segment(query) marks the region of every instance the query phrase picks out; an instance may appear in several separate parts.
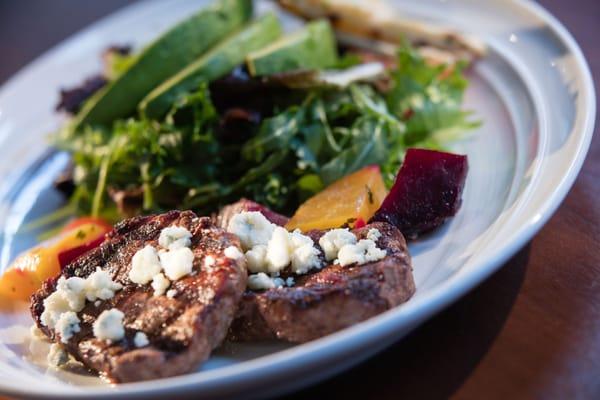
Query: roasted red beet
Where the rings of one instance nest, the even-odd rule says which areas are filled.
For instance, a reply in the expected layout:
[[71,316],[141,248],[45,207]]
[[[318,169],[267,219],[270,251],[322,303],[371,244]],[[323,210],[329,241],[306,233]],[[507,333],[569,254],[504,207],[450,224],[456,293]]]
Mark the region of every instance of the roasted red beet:
[[403,164],[389,193],[370,222],[380,221],[394,224],[408,238],[412,239],[441,225],[445,219],[456,214],[461,204],[461,196],[464,186],[468,169],[468,163],[467,156],[421,149],[409,149],[407,153]]
[[59,263],[61,270],[67,265],[76,259],[80,256],[97,247],[101,245],[105,239],[104,235],[90,242],[77,247],[65,250],[59,253],[58,256]]

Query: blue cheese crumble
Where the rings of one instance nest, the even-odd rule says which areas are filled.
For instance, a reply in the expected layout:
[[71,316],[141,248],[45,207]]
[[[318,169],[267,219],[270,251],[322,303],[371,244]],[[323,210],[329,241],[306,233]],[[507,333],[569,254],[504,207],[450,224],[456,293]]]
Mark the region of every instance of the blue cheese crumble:
[[191,242],[192,234],[186,228],[177,226],[173,226],[162,229],[159,238],[159,244],[162,248],[167,249],[176,249],[184,247],[191,247]]
[[93,332],[95,337],[102,340],[106,340],[112,342],[118,341],[124,338],[125,334],[125,330],[123,324],[124,313],[114,307],[113,309],[106,310],[101,313],[93,325]]
[[146,245],[145,247],[135,253],[132,259],[131,266],[128,277],[134,283],[143,285],[153,280],[154,276],[158,274],[162,271],[162,265],[161,265],[157,250],[151,245]]
[[191,248],[192,233],[184,227],[176,226],[171,226],[162,229],[158,241],[159,249],[151,245],[147,245],[143,248],[137,251],[132,258],[129,276],[130,281],[137,284],[142,285],[150,283],[154,291],[154,296],[160,296],[165,294],[173,281],[178,280],[193,273],[194,254]]
[[300,231],[288,232],[285,228],[272,224],[261,212],[243,212],[233,216],[228,226],[228,232],[232,233],[239,237],[244,250],[248,269],[251,273],[263,273],[278,276],[288,265],[295,274],[303,274],[314,268],[320,268],[322,264],[319,251],[310,237],[303,235]]
[[144,347],[149,345],[149,340],[147,336],[144,332],[138,331],[135,335],[133,341],[134,339],[134,344],[136,348],[139,348]]
[[368,239],[364,239],[355,244],[348,244],[342,247],[338,253],[338,258],[340,266],[345,266],[353,264],[358,264],[358,265],[376,261],[383,259],[386,255],[386,251],[378,248],[373,240]]
[[290,287],[294,285],[294,279],[290,277],[285,280],[281,278],[277,277],[271,277],[265,273],[261,272],[261,273],[249,275],[248,278],[248,288],[252,290],[264,290],[286,286]]
[[347,229],[333,229],[325,233],[319,240],[319,245],[323,250],[325,254],[326,259],[329,261],[336,259],[338,255],[339,250],[344,246],[350,244],[355,244],[357,240],[356,236],[346,228]]
[[55,330],[60,336],[60,341],[63,343],[68,343],[68,340],[73,337],[74,334],[80,332],[80,320],[75,312],[71,311],[66,312],[61,314],[56,323]]
[[159,251],[159,257],[164,273],[170,280],[175,281],[191,273],[193,268],[194,255],[192,251],[189,247],[180,247],[182,248],[177,248],[166,251]]
[[59,368],[68,363],[70,359],[69,355],[61,345],[55,343],[50,346],[49,351],[47,357],[47,361],[50,367]]
[[[272,224],[261,212],[242,212],[233,216],[228,225],[227,231],[238,236],[242,244],[249,274],[248,287],[252,290],[262,290],[293,285],[293,279],[288,283],[278,277],[284,269],[288,268],[297,275],[305,274],[314,269],[318,269],[323,267],[321,252],[312,239],[298,230],[290,232],[283,227]],[[385,257],[386,251],[377,247],[376,243],[382,235],[377,229],[369,229],[365,239],[358,241],[357,237],[348,229],[332,229],[324,234],[319,240],[319,245],[327,261],[344,266],[354,264],[362,264],[379,260]]]
[[171,282],[162,273],[158,273],[153,277],[151,285],[154,291],[154,296],[160,296],[164,294],[168,289],[170,286]]
[[60,277],[58,281],[56,290],[44,300],[44,310],[40,317],[41,324],[55,330],[60,335],[62,343],[65,343],[76,333],[80,330],[79,324],[80,322],[76,313],[80,312],[84,307],[87,301],[107,300],[113,297],[117,291],[122,290],[122,286],[119,282],[114,282],[108,272],[97,268],[97,270],[85,279],[78,277],[69,277],[71,278]]
[[224,251],[224,255],[228,258],[236,260],[242,259],[244,258],[244,254],[235,246],[228,246]]
[[276,225],[267,220],[262,213],[255,211],[249,212],[242,212],[233,216],[228,224],[227,231],[234,234],[239,238],[243,248],[246,251],[258,245],[266,245],[271,238],[276,227]]

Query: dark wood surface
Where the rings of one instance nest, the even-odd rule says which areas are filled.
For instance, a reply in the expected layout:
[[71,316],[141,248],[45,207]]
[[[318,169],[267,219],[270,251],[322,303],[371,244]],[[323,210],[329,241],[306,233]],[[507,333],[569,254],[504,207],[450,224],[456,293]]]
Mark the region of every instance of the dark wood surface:
[[[536,237],[499,271],[463,299],[425,324],[399,343],[363,364],[341,375],[292,396],[298,399],[334,398],[433,399],[453,397],[459,399],[549,399],[600,398],[600,193],[600,138],[597,133],[579,178],[560,209]],[[91,22],[128,3],[123,0],[0,0],[0,83],[4,81],[41,53]],[[582,46],[595,76],[600,77],[600,0],[542,0],[543,4],[567,26]]]

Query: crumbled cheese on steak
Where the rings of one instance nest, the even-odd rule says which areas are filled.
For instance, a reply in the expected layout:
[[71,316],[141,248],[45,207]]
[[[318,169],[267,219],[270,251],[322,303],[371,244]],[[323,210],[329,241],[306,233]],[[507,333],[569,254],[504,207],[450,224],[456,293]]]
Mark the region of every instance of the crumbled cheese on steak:
[[267,246],[266,257],[267,269],[270,274],[276,276],[285,268],[290,265],[293,272],[297,274],[304,274],[313,268],[320,268],[322,263],[319,257],[320,251],[314,247],[314,241],[309,237],[304,235],[298,230],[290,233],[284,227],[276,227]]
[[136,252],[131,261],[131,268],[129,274],[129,279],[134,283],[142,285],[151,282],[155,296],[163,295],[167,290],[171,282],[182,278],[192,273],[193,268],[194,254],[190,247],[192,235],[186,228],[177,226],[172,226],[163,229],[160,234],[158,242],[161,249],[159,250],[149,244]]
[[248,281],[247,285],[249,289],[254,290],[258,290],[269,289],[275,287],[273,282],[271,278],[266,274],[262,272],[248,276]]
[[85,279],[74,276],[74,277],[67,279],[65,277],[61,276],[56,284],[56,290],[57,294],[51,299],[48,301],[50,308],[63,308],[62,312],[71,311],[69,310],[80,311],[85,305]]
[[113,281],[109,273],[105,270],[97,268],[95,272],[88,276],[85,280],[85,296],[88,301],[107,300],[113,297],[116,291],[122,290],[122,284]]
[[338,259],[341,266],[344,266],[354,264],[363,264],[369,262],[373,262],[382,259],[386,256],[386,251],[378,248],[373,240],[368,239],[364,239],[355,244],[349,244],[342,247],[338,254]]
[[224,255],[229,258],[232,259],[236,260],[240,259],[244,257],[244,255],[237,247],[233,246],[228,246],[224,251]]
[[268,272],[268,268],[266,259],[267,251],[267,245],[257,245],[252,248],[245,253],[247,263],[247,267],[249,271],[255,273],[264,272]]
[[51,367],[58,368],[69,362],[69,354],[65,350],[62,345],[54,343],[50,347],[49,352],[47,356],[47,362]]
[[274,288],[287,286],[290,287],[294,285],[294,280],[291,276],[284,280],[284,279],[277,277],[271,277],[265,273],[261,273],[253,274],[248,276],[248,288],[252,290],[264,290]]
[[277,281],[270,277],[266,274],[261,272],[261,273],[250,275],[248,278],[248,287],[252,290],[264,290],[277,287]]
[[93,332],[96,338],[113,342],[121,340],[125,335],[125,330],[123,324],[124,313],[114,307],[113,309],[106,310],[101,313],[93,325]]
[[99,268],[85,279],[78,277],[71,277],[67,279],[61,276],[58,280],[56,290],[44,300],[44,310],[40,316],[40,320],[43,325],[55,330],[60,336],[62,342],[66,343],[75,333],[79,332],[79,319],[76,314],[84,308],[87,299],[89,301],[106,300],[112,298],[117,290],[122,290],[122,285],[113,281],[109,273]]
[[242,212],[233,216],[228,225],[228,231],[238,236],[244,249],[248,270],[255,274],[267,273],[274,277],[278,276],[288,265],[295,274],[303,274],[314,268],[322,267],[319,249],[316,248],[312,239],[304,235],[298,230],[291,232],[280,226],[273,224],[261,212]]
[[135,253],[132,259],[131,266],[129,273],[129,279],[134,283],[143,285],[153,280],[154,276],[158,274],[162,271],[162,265],[161,265],[157,250],[151,245],[146,245],[145,247]]
[[291,250],[291,269],[297,274],[304,274],[314,268],[318,268],[322,267],[319,250],[314,245],[313,239],[303,234],[298,230],[296,230],[289,235]]
[[57,289],[62,295],[67,303],[70,310],[80,311],[84,307],[86,298],[85,289],[86,284],[85,279],[78,277],[72,277],[68,279],[60,277],[57,283]]
[[[311,270],[322,267],[321,253],[310,237],[303,234],[298,230],[291,232],[270,222],[259,212],[242,212],[233,216],[228,225],[228,231],[238,236],[244,248],[248,271],[254,274],[249,276],[248,287],[253,290],[261,290],[285,285],[287,282],[277,280],[282,271],[289,267],[296,275],[305,274]],[[348,229],[334,229],[325,233],[319,240],[319,244],[327,260],[343,266],[378,261],[386,256],[385,250],[379,249],[376,244],[382,234],[376,229],[370,229],[367,234],[367,239],[360,240]],[[235,256],[241,256],[237,251]],[[234,258],[232,254],[227,256]]]
[[326,259],[329,261],[336,259],[338,255],[339,250],[344,246],[348,244],[355,244],[357,240],[356,236],[346,228],[347,229],[333,229],[325,233],[319,240],[319,245],[323,250],[325,254]]
[[169,249],[176,249],[184,247],[190,247],[192,235],[186,228],[177,226],[164,228],[161,232],[159,238],[159,244],[162,248]]
[[135,334],[134,339],[134,345],[138,348],[144,347],[148,345],[149,344],[149,340],[147,336],[144,332],[139,331]]
[[57,290],[44,300],[44,310],[40,316],[40,320],[43,325],[53,329],[55,328],[56,323],[62,314],[69,311],[80,311],[80,309],[71,308],[66,294],[62,290]]
[[258,245],[265,245],[268,243],[272,236],[276,226],[266,219],[262,213],[255,211],[249,212],[242,212],[233,216],[228,224],[227,231],[236,235],[240,240],[244,250],[248,250]]
[[56,323],[55,330],[60,335],[60,339],[62,343],[68,343],[68,340],[76,333],[80,332],[80,320],[75,312],[71,311],[66,312],[61,314]]
[[192,251],[189,247],[178,248],[159,252],[159,258],[165,274],[169,279],[175,281],[191,273],[193,268],[194,255]]
[[377,242],[382,235],[380,231],[378,229],[372,228],[370,228],[366,236],[366,238],[373,241],[373,242]]
[[276,275],[290,263],[291,259],[289,240],[289,232],[284,228],[280,227],[276,227],[267,245],[266,259],[269,273]]
[[153,278],[151,285],[154,291],[154,296],[160,296],[164,294],[167,290],[169,287],[171,283],[162,273],[156,274]]

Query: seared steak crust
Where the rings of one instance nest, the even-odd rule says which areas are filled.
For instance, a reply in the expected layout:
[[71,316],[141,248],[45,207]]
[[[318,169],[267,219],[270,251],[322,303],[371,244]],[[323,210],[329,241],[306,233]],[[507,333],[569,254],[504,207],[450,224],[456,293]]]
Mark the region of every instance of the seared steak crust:
[[[353,231],[359,239],[365,238],[370,228],[379,229],[382,235],[377,242],[377,246],[387,251],[386,257],[380,261],[351,266],[329,265],[316,272],[298,277],[295,287],[270,289],[262,292],[245,291],[230,330],[229,340],[237,341],[279,339],[295,342],[305,342],[321,337],[370,318],[406,301],[414,294],[415,289],[410,258],[404,237],[395,227],[386,223],[374,223]],[[323,232],[312,231],[308,234],[317,242]]]
[[[208,358],[212,349],[219,345],[226,334],[241,296],[246,286],[247,275],[243,259],[235,260],[224,256],[224,250],[231,245],[240,249],[239,239],[212,224],[209,218],[197,218],[193,212],[172,211],[161,215],[137,217],[123,221],[100,247],[86,254],[67,266],[61,274],[66,278],[74,276],[87,277],[99,267],[110,272],[113,280],[122,284],[124,288],[111,299],[101,302],[98,307],[89,302],[79,314],[81,331],[73,336],[65,346],[68,352],[88,367],[99,372],[114,382],[127,382],[152,379],[182,374],[189,371]],[[132,256],[147,244],[157,246],[158,238],[162,229],[169,226],[183,226],[192,233],[192,250],[194,254],[194,272],[173,283],[170,288],[176,290],[175,297],[155,296],[150,285],[136,285],[128,279]],[[126,336],[123,340],[112,343],[95,338],[92,329],[92,324],[101,312],[111,308],[117,308],[125,314],[124,323]],[[31,312],[39,328],[53,341],[61,340],[56,333],[41,324],[40,317],[44,309],[43,300],[56,290],[56,278],[44,283],[43,287],[32,297]],[[150,343],[147,347],[135,348],[134,335],[140,331],[146,334]],[[216,261],[213,266],[207,267],[204,263],[207,256],[212,256]]]
[[272,223],[281,226],[285,226],[289,219],[288,217],[277,213],[271,210],[267,207],[263,205],[247,199],[243,198],[238,201],[222,208],[213,218],[216,225],[224,229],[227,229],[229,223],[233,216],[242,212],[250,212],[254,211],[259,212],[268,220]]

